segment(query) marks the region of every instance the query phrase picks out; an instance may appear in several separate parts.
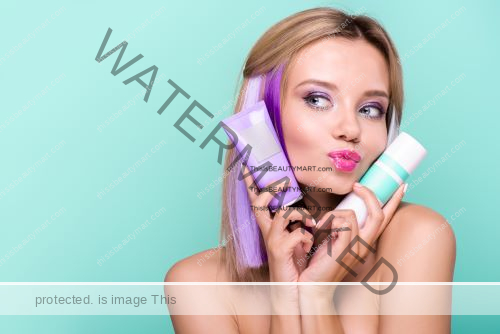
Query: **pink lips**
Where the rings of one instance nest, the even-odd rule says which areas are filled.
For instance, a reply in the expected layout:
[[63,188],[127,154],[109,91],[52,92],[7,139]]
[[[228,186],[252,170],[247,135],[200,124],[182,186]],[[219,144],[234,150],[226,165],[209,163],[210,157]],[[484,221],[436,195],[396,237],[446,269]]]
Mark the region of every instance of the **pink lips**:
[[331,158],[332,162],[337,170],[345,172],[350,172],[354,170],[361,159],[361,157],[355,150],[341,149],[343,150],[338,150],[328,153],[328,156]]

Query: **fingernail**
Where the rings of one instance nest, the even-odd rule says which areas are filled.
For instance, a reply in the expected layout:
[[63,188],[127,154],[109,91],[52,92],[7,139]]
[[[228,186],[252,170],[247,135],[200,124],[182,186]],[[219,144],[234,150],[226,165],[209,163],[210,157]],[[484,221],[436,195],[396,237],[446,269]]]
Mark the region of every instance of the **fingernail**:
[[403,193],[406,193],[408,187],[408,183],[405,183],[403,190]]
[[359,183],[357,182],[355,182],[354,185],[354,187],[359,189],[360,188],[363,186]]
[[316,225],[317,227],[317,223],[313,217],[312,220],[315,226]]

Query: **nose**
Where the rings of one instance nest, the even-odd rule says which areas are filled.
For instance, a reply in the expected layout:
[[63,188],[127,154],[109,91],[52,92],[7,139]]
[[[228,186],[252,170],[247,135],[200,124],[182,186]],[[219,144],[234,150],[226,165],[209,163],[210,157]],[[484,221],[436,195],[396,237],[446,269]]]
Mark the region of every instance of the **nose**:
[[338,111],[335,115],[333,124],[332,135],[337,139],[357,143],[360,139],[360,134],[361,130],[357,113],[352,111],[352,109],[342,108],[343,109]]

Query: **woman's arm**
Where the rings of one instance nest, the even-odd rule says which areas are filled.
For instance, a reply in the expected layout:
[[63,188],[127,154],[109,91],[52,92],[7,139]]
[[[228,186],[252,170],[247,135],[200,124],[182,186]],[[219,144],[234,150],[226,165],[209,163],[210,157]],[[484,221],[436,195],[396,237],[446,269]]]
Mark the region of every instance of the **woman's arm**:
[[297,286],[291,285],[270,285],[271,319],[270,334],[286,333],[287,334],[302,334],[301,325],[301,319],[299,301],[299,296]]
[[[365,245],[373,247],[393,217],[404,195],[405,187],[401,185],[384,207],[381,209],[378,199],[370,189],[356,182],[353,191],[365,201],[367,209],[367,216],[364,228],[359,230],[358,222],[353,210],[333,210],[325,215],[318,224],[319,229],[325,228],[329,235],[334,237],[333,240],[328,239],[326,247],[323,240],[308,264],[307,268],[301,274],[300,281],[309,282],[341,282],[347,273],[347,269],[359,262],[364,263],[364,259],[368,256],[369,250]],[[299,292],[302,317],[302,330],[304,334],[328,331],[330,333],[343,334],[345,331],[336,312],[333,297],[337,285],[309,285],[300,287]],[[337,261],[338,256],[342,256],[341,261]],[[328,250],[331,242],[331,254]]]
[[302,325],[303,333],[322,333],[327,328],[329,333],[344,334],[344,331],[338,315],[336,313],[335,306],[333,302],[333,298],[336,286],[324,286],[304,285],[299,288],[300,307],[302,314]]
[[[307,210],[287,207],[279,208],[273,215],[268,208],[272,198],[276,196],[276,192],[271,185],[287,185],[282,181],[273,182],[263,187],[270,190],[256,192],[252,190],[258,188],[251,176],[244,179],[252,209],[264,241],[268,259],[270,282],[296,283],[305,266],[297,261],[308,253],[313,245],[312,234],[304,230],[296,229],[291,232],[288,228],[291,221],[302,221],[307,226],[314,228],[313,217]],[[270,295],[271,315],[270,334],[284,333],[289,334],[302,334],[298,290],[297,284],[289,285],[270,285]],[[244,166],[246,176],[250,174],[247,166]],[[259,210],[264,208],[268,210]]]
[[[237,334],[239,331],[236,317],[232,315],[232,311],[230,307],[216,291],[216,286],[212,286],[192,285],[188,286],[164,285],[165,295],[176,296],[176,304],[172,305],[168,305],[170,316],[174,329],[175,333],[180,334],[215,333],[228,334]],[[212,258],[201,267],[196,264],[196,254],[178,262],[170,268],[165,277],[164,281],[168,283],[177,282],[216,282],[217,261]],[[219,315],[209,315],[206,313],[214,313]]]

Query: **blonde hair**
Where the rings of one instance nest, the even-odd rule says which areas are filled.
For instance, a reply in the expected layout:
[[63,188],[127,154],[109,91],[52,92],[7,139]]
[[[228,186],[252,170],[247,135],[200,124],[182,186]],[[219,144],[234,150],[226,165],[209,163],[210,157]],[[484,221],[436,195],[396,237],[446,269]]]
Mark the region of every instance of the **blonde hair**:
[[[393,108],[399,123],[402,115],[403,97],[402,72],[397,51],[391,39],[385,30],[376,20],[364,15],[350,15],[340,10],[326,7],[321,7],[303,11],[290,16],[276,23],[262,35],[252,48],[245,62],[243,70],[243,79],[235,106],[234,113],[238,113],[241,108],[247,83],[250,77],[275,73],[280,66],[284,65],[280,87],[280,104],[283,105],[283,97],[287,83],[287,77],[292,63],[296,60],[299,65],[301,60],[297,58],[298,52],[313,43],[325,39],[335,37],[342,37],[350,40],[363,39],[378,49],[384,57],[388,65],[389,75],[390,104]],[[247,266],[241,258],[245,251],[238,241],[244,233],[252,233],[260,244],[261,251],[265,253],[265,247],[259,230],[254,218],[246,228],[236,229],[234,221],[239,209],[235,189],[238,182],[235,171],[239,168],[234,168],[223,181],[222,222],[220,236],[221,240],[230,240],[222,250],[220,265],[224,265],[231,281],[240,282],[248,282],[269,281],[269,273],[267,262],[257,267]],[[226,155],[224,165],[225,171],[237,157],[236,150],[229,150]]]

